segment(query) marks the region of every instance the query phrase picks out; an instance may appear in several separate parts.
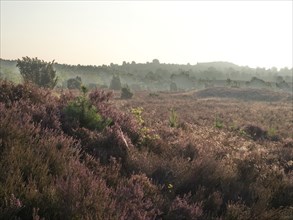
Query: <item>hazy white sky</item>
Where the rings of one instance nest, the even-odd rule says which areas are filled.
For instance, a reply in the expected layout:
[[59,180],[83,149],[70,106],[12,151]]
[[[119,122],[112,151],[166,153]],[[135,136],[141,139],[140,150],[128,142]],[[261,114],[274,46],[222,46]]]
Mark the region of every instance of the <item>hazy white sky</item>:
[[124,61],[151,62],[155,57],[163,63],[195,64],[199,62],[220,61],[229,61],[239,65],[247,65],[253,67],[292,67],[292,19],[293,1],[152,1],[22,1],[1,1],[1,58],[8,59],[16,59],[25,56],[36,57],[49,61],[54,59],[59,63],[97,65],[115,63],[120,64]]

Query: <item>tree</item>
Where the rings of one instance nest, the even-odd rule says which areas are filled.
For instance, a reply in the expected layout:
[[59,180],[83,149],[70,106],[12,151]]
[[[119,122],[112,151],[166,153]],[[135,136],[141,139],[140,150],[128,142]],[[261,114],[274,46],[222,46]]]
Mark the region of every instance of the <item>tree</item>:
[[174,91],[172,92],[177,91],[177,86],[175,82],[171,82],[170,87],[170,91]]
[[155,64],[160,64],[159,60],[157,59],[153,59],[152,63]]
[[133,95],[133,94],[130,90],[129,86],[127,85],[121,89],[121,99],[131,99]]
[[70,89],[80,89],[82,84],[82,81],[81,77],[77,76],[76,78],[72,78],[67,80],[67,88]]
[[226,82],[227,86],[230,86],[232,82],[233,81],[229,78],[227,78]]
[[109,88],[115,90],[121,90],[122,86],[121,85],[120,77],[115,75],[114,75],[111,81]]
[[29,82],[29,81],[34,83],[37,85],[48,88],[53,88],[56,86],[58,78],[57,79],[56,72],[53,67],[54,63],[54,59],[52,62],[46,62],[42,60],[39,60],[36,56],[36,58],[23,57],[22,60],[18,59],[17,61],[17,65],[16,65],[19,69],[22,76],[25,82]]

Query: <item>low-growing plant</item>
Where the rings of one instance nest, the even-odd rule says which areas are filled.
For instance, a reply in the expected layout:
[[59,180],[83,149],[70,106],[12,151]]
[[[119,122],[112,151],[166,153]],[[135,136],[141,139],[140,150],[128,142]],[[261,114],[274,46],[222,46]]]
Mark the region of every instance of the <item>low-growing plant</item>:
[[262,128],[262,127],[250,124],[248,125],[243,126],[243,128],[241,128],[244,132],[254,140],[256,141],[257,140],[262,140],[267,138],[267,131]]
[[272,137],[276,135],[276,129],[272,127],[270,127],[267,132],[268,132],[268,136]]
[[101,131],[111,123],[111,119],[104,119],[98,112],[95,106],[94,107],[86,97],[87,91],[86,87],[83,86],[81,89],[82,91],[82,96],[77,97],[74,101],[69,102],[64,111],[65,116],[66,120],[71,121],[69,122],[77,123],[82,127],[84,127],[93,130],[97,130]]
[[170,109],[169,118],[169,126],[173,128],[176,128],[178,125],[178,116],[176,110],[173,108]]
[[243,136],[247,136],[247,132],[246,134],[245,130],[241,129],[239,130],[239,134]]
[[135,117],[137,121],[140,126],[139,130],[140,138],[140,145],[146,145],[146,146],[150,145],[152,141],[157,140],[160,138],[158,134],[156,134],[149,128],[145,126],[145,122],[142,116],[143,110],[143,108],[141,107],[136,107],[138,108],[133,108],[132,107],[131,112]]
[[202,205],[197,203],[192,203],[190,200],[191,194],[187,195],[184,195],[181,199],[179,196],[174,199],[171,205],[168,213],[165,217],[164,219],[170,220],[177,219],[185,219],[196,220],[203,219],[203,212]]
[[216,116],[214,125],[215,127],[220,129],[223,128],[223,121],[220,117]]
[[159,94],[155,92],[151,92],[150,94],[149,92],[149,96],[152,97],[159,97]]
[[144,109],[141,107],[136,107],[138,108],[133,108],[132,107],[131,112],[135,117],[139,125],[144,125],[144,119],[142,117],[142,113]]

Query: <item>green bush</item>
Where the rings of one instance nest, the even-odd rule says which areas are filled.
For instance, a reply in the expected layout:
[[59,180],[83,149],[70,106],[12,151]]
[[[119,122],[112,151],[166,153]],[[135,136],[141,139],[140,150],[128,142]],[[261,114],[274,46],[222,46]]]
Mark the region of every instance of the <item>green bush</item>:
[[128,88],[128,85],[127,85],[121,89],[121,99],[131,99],[133,95],[132,91],[131,93],[129,86]]
[[114,75],[111,81],[109,88],[115,90],[120,90],[122,88],[120,78],[121,77],[117,76]]
[[82,81],[80,77],[78,75],[76,78],[72,78],[67,80],[67,88],[70,89],[80,89],[82,84]]
[[86,92],[87,92],[85,87],[82,87],[82,89],[83,95],[78,97],[67,105],[64,112],[65,112],[66,119],[74,123],[78,123],[81,127],[83,127],[87,128],[91,130],[97,130],[101,131],[102,130],[108,125],[111,123],[111,119],[103,119],[103,118],[98,112],[95,106],[92,105],[89,101],[86,96]]

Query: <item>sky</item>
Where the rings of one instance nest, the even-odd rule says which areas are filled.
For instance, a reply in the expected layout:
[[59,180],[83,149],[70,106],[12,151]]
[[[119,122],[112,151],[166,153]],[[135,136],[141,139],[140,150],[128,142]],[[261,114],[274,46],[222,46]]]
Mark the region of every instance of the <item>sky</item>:
[[1,0],[1,37],[0,58],[5,59],[17,59],[24,56],[37,57],[46,61],[54,60],[59,63],[89,65],[120,64],[124,61],[141,63],[150,62],[154,59],[158,59],[162,63],[195,64],[199,62],[227,61],[243,66],[272,68],[292,67],[292,25],[292,19],[293,1],[152,1],[15,1]]

